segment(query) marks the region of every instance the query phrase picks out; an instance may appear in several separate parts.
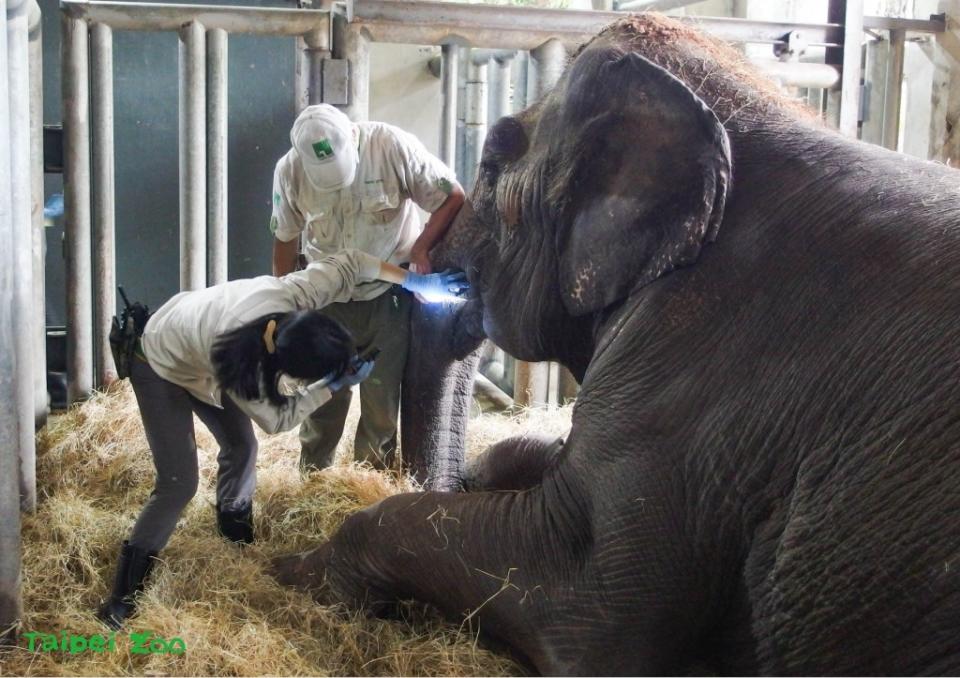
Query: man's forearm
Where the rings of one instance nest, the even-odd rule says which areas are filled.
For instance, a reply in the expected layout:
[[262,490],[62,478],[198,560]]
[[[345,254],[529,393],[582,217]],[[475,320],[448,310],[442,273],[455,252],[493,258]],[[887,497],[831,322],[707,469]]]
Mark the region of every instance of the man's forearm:
[[463,190],[457,184],[447,198],[435,212],[431,215],[426,224],[423,231],[416,241],[416,246],[428,252],[441,240],[450,226],[464,203],[465,197]]
[[275,238],[273,245],[272,267],[274,276],[283,276],[296,270],[298,255],[298,239],[296,238],[288,242],[284,242]]

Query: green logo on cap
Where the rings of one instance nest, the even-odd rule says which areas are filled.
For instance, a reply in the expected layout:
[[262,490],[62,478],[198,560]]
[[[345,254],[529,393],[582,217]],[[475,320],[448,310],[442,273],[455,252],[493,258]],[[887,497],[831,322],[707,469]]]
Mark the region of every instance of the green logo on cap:
[[312,148],[317,158],[321,160],[324,160],[333,156],[334,152],[328,139],[322,139],[312,144]]

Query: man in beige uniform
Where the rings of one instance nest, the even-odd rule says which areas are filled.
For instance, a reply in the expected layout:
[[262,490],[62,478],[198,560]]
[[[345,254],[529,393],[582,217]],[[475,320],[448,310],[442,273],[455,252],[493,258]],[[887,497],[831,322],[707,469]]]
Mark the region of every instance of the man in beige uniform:
[[[451,171],[413,136],[393,126],[374,122],[352,123],[342,112],[329,105],[310,106],[299,115],[291,131],[292,147],[275,168],[271,228],[274,234],[273,273],[279,277],[296,269],[300,246],[308,263],[344,249],[357,249],[394,264],[408,264],[419,273],[430,273],[429,252],[443,236],[463,203],[464,194]],[[346,325],[360,346],[372,344],[382,349],[371,376],[360,385],[361,415],[355,442],[355,458],[381,468],[393,465],[401,382],[407,355],[411,298],[409,294],[380,281],[358,285],[350,302],[328,306],[323,311]],[[345,388],[301,425],[301,468],[321,468],[331,465],[353,394]],[[422,227],[417,205],[432,215]]]

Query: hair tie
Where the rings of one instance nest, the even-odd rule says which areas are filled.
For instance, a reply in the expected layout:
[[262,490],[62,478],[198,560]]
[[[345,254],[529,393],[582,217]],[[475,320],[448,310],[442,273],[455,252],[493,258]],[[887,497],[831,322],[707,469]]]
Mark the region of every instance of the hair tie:
[[271,319],[267,324],[263,337],[264,344],[268,353],[272,355],[276,352],[276,348],[274,340],[274,334],[276,329],[277,323],[275,319]]

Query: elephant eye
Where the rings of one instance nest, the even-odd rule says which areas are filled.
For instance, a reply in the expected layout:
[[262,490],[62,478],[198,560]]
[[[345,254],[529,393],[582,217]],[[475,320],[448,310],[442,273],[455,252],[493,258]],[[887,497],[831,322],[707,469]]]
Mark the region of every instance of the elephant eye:
[[480,162],[480,174],[488,186],[492,186],[498,179],[500,170],[498,165],[494,162],[488,160]]

